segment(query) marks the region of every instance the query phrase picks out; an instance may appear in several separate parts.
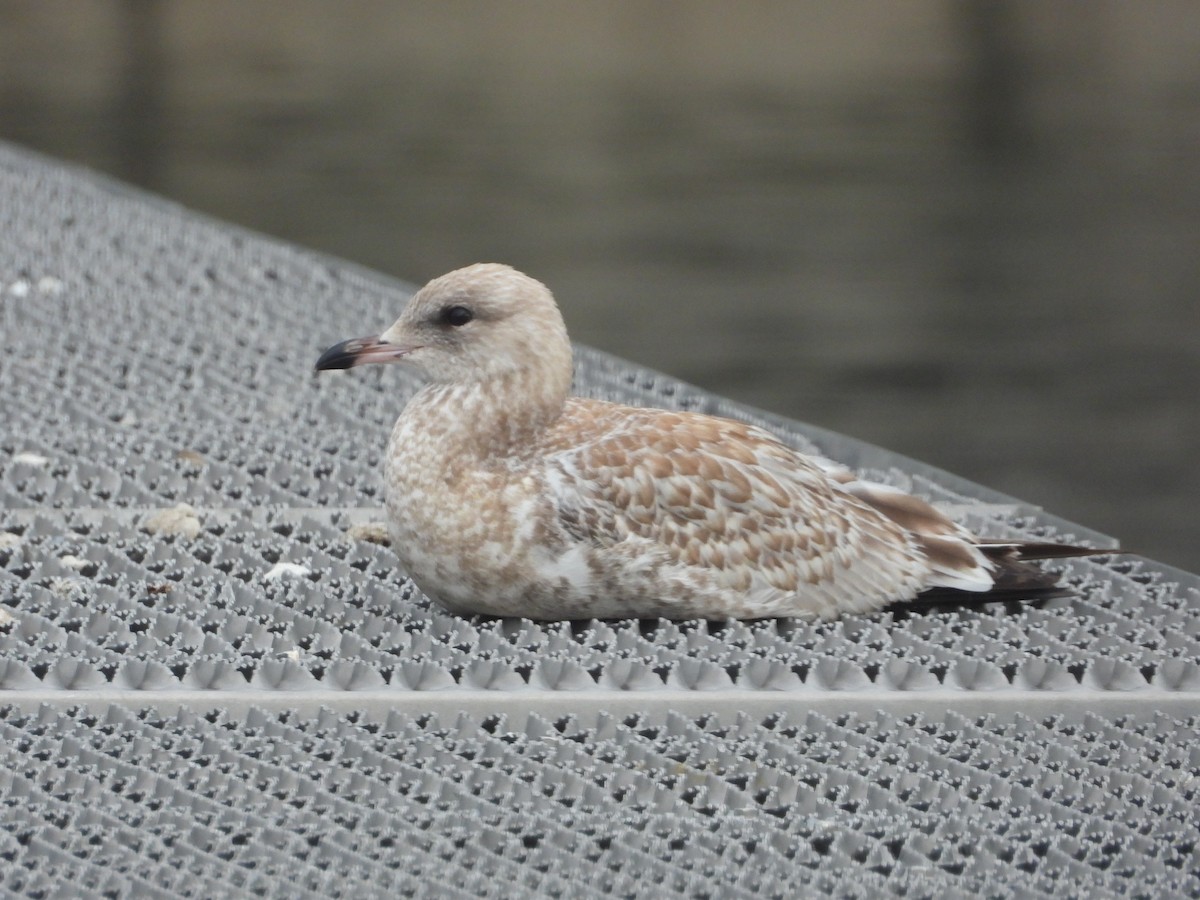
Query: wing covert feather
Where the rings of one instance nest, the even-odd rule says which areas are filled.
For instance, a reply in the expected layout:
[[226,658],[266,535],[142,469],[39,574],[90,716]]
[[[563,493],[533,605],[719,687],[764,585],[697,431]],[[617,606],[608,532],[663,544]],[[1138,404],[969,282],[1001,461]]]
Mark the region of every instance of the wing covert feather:
[[912,542],[903,528],[834,483],[820,466],[793,451],[762,430],[741,423],[706,416],[616,407],[594,423],[593,433],[568,435],[547,459],[549,484],[556,498],[561,524],[576,540],[599,548],[633,540],[648,541],[678,566],[720,571],[723,584],[745,590],[759,583],[788,593],[835,580],[891,594],[912,580]]

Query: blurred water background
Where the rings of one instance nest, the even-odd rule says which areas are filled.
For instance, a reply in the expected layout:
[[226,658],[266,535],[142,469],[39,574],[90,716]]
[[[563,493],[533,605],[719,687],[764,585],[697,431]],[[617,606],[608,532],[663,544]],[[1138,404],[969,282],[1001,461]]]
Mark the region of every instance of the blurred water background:
[[868,440],[946,468],[1111,534],[1150,557],[1200,571],[1200,473],[1200,6],[1192,1],[838,0],[834,2],[679,0],[386,2],[382,0],[0,0],[0,137],[110,173],[205,212],[417,282],[477,260],[507,261],[546,281],[557,293],[574,338],[743,401]]

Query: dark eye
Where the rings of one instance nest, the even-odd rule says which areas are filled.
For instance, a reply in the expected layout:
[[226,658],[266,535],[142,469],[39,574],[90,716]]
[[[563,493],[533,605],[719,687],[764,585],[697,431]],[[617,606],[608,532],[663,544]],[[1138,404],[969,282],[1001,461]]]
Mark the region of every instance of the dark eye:
[[444,324],[455,327],[463,326],[473,320],[474,314],[471,309],[460,305],[456,305],[443,308],[440,313],[440,321]]

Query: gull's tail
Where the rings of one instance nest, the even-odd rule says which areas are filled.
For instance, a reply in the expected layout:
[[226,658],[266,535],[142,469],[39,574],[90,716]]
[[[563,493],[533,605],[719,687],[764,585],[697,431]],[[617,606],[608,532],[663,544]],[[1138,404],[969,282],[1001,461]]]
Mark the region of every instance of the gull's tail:
[[966,604],[1012,601],[1032,601],[1067,595],[1072,592],[1059,584],[1058,575],[1033,565],[1030,561],[1112,554],[1120,551],[1038,541],[987,539],[976,538],[928,502],[889,485],[859,480],[856,474],[843,466],[824,459],[815,459],[816,463],[839,488],[866,504],[910,533],[930,568],[930,587],[903,605]]
[[1030,564],[1034,560],[1039,560],[1109,555],[1123,551],[1110,548],[1101,549],[1048,542],[1001,540],[981,540],[975,545],[991,565],[993,586],[984,592],[945,587],[935,587],[920,593],[914,602],[918,605],[967,604],[1020,601],[1029,602],[1073,595],[1073,591],[1059,583],[1059,575]]
[[980,550],[993,562],[1002,563],[1007,560],[1022,562],[1021,561],[1106,555],[1123,552],[1114,548],[1095,548],[1049,542],[998,540],[981,539],[976,543]]

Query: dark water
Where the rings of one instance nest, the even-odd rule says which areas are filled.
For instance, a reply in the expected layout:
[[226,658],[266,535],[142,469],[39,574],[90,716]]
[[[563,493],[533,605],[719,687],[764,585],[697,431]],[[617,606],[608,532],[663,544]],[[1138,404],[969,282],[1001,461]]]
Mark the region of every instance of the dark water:
[[0,2],[0,136],[105,170],[216,215],[416,281],[477,259],[511,261],[555,288],[575,338],[741,400],[854,435],[945,467],[1116,536],[1150,556],[1200,571],[1196,505],[1200,488],[1200,8],[1191,2],[1097,3],[913,2],[417,3],[215,2]]

